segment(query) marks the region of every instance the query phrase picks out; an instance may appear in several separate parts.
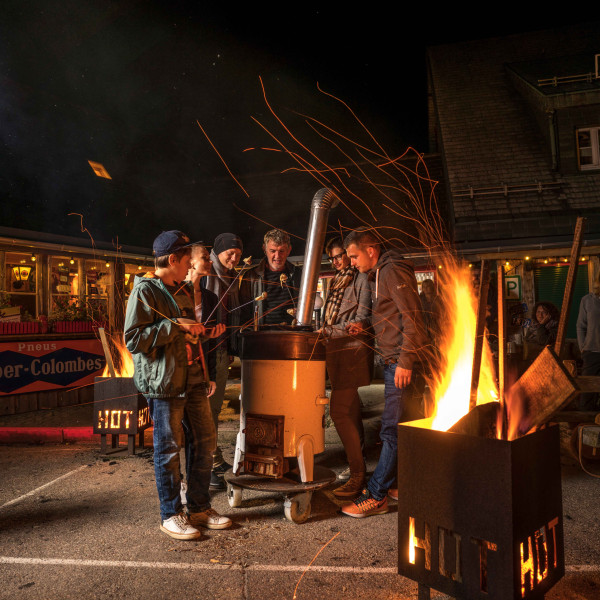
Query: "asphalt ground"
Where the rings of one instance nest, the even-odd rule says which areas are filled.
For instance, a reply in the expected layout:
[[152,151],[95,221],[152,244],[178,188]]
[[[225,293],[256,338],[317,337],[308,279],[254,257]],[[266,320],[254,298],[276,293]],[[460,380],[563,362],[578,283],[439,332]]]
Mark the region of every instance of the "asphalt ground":
[[[311,516],[305,523],[295,524],[284,518],[282,495],[244,490],[240,508],[230,508],[225,492],[212,493],[213,508],[235,520],[232,529],[206,532],[199,541],[176,541],[159,531],[158,503],[153,472],[151,447],[130,456],[125,451],[102,456],[96,439],[88,442],[0,445],[0,598],[36,599],[108,598],[177,598],[263,600],[278,599],[417,599],[417,584],[397,574],[397,511],[393,501],[387,514],[356,520],[339,513],[341,503],[331,493],[333,486],[313,493]],[[599,480],[585,473],[565,450],[562,459],[566,575],[545,597],[551,600],[600,599]],[[368,466],[372,471],[377,461],[377,425],[383,399],[381,384],[361,389],[367,430]],[[315,462],[339,473],[345,466],[344,453],[333,427],[326,429],[326,449]],[[227,459],[232,459],[236,426],[235,420],[223,421],[219,437]],[[448,598],[432,590],[432,598]]]

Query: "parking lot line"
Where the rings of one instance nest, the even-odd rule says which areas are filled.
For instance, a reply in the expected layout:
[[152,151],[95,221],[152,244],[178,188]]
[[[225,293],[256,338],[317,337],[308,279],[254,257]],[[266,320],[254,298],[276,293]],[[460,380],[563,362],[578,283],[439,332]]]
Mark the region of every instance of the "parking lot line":
[[88,467],[88,465],[82,465],[82,466],[59,477],[27,493],[7,502],[0,506],[0,510],[4,508],[15,504],[29,497],[34,495],[44,489],[66,478],[71,476],[81,470]]
[[[73,566],[80,567],[96,567],[166,569],[185,570],[230,570],[272,572],[270,571],[301,572],[307,570],[307,565],[276,565],[256,564],[244,566],[236,563],[229,564],[219,563],[190,563],[134,561],[89,560],[83,559],[45,558],[0,556],[0,564],[41,565]],[[397,574],[397,567],[356,567],[350,566],[316,565],[312,564],[309,569],[310,571],[336,573],[383,574]],[[565,567],[566,573],[585,572],[600,572],[600,565],[569,565]]]

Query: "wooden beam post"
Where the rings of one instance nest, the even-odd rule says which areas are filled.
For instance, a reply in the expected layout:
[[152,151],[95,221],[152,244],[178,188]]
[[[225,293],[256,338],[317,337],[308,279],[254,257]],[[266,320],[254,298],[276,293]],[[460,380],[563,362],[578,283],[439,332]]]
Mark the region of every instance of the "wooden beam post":
[[564,344],[572,300],[579,259],[583,238],[583,229],[585,221],[585,217],[578,217],[576,223],[568,273],[561,308],[561,313],[557,335],[557,337],[554,348],[555,353],[560,360],[564,349]]
[[480,283],[478,299],[478,304],[476,330],[470,395],[469,410],[473,409],[477,403],[477,395],[480,373],[483,344],[485,335],[487,304],[489,285],[489,262],[484,259],[481,262]]

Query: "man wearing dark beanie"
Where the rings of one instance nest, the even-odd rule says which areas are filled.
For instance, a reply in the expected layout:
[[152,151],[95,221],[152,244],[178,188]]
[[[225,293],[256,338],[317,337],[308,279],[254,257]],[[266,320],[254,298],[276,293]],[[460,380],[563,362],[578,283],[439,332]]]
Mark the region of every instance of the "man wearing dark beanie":
[[[238,275],[235,269],[241,258],[243,250],[242,240],[236,235],[232,233],[222,233],[216,237],[210,256],[212,263],[210,276],[203,278],[202,285],[217,295],[219,302],[217,307],[216,322],[226,324],[226,332],[216,340],[216,391],[209,399],[215,428],[218,432],[218,418],[222,408],[229,369],[234,356],[238,355],[238,336],[240,324],[239,297],[239,286]],[[210,486],[213,489],[225,489],[223,474],[232,466],[224,461],[221,449],[217,446],[213,459],[213,467]]]

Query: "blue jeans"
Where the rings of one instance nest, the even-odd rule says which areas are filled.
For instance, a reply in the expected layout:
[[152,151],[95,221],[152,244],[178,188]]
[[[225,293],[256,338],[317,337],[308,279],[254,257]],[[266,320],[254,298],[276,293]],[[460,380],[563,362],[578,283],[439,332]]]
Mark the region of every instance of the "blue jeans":
[[216,436],[209,403],[204,386],[196,386],[186,391],[185,397],[169,398],[151,398],[147,399],[154,426],[153,432],[155,477],[159,499],[161,519],[165,520],[181,512],[183,508],[180,494],[181,486],[180,451],[185,441],[186,458],[187,504],[189,512],[200,512],[210,508],[209,488],[212,466],[212,454],[216,445]]
[[403,412],[403,390],[396,387],[394,380],[395,376],[396,364],[390,364],[384,366],[384,388],[385,402],[381,420],[380,438],[382,443],[382,448],[378,463],[369,481],[367,487],[374,499],[379,500],[383,499],[396,480],[397,476],[397,438],[398,424]]

